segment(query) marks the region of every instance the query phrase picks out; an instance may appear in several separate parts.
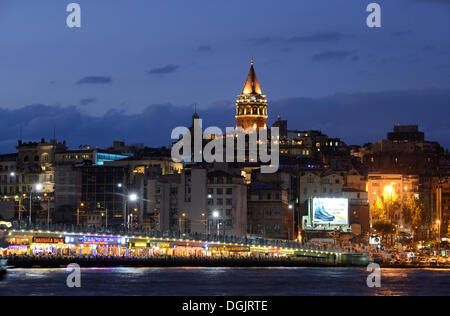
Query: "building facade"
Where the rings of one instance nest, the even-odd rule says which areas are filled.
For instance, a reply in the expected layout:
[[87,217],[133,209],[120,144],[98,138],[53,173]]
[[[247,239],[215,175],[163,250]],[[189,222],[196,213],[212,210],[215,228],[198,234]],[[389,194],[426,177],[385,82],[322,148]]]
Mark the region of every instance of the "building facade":
[[297,236],[294,225],[294,210],[293,205],[288,202],[288,190],[282,188],[268,183],[254,183],[249,186],[248,193],[248,233],[252,236],[268,238],[294,240]]

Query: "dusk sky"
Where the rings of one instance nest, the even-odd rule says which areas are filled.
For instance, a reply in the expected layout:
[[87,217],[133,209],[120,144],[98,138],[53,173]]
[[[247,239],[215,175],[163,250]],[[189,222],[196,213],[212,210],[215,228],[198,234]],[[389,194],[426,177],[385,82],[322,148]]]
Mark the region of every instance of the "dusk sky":
[[[256,72],[264,93],[268,96],[270,125],[279,115],[288,120],[288,128],[301,130],[318,129],[333,137],[339,137],[348,144],[361,144],[378,141],[397,124],[419,124],[427,139],[438,141],[446,148],[450,148],[450,0],[417,0],[373,1],[349,0],[310,1],[290,0],[190,0],[79,0],[82,10],[82,29],[71,29],[66,26],[66,6],[72,1],[52,0],[27,1],[15,0],[0,0],[0,153],[14,152],[21,126],[24,141],[52,138],[55,127],[58,140],[66,139],[70,147],[76,148],[81,144],[104,147],[111,144],[114,139],[151,146],[170,145],[170,133],[175,126],[189,126],[195,102],[204,126],[235,126],[235,99],[242,90],[250,65],[250,57],[254,55]],[[366,26],[366,5],[377,1],[382,7],[382,27],[373,29]]]

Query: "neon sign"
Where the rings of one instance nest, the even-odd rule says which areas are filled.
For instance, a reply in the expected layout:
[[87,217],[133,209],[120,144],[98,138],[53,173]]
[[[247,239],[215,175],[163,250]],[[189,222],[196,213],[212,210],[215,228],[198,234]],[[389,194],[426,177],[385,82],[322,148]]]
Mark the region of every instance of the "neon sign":
[[33,243],[48,244],[55,244],[57,243],[62,244],[66,241],[65,240],[64,238],[48,237],[33,237]]
[[78,241],[83,243],[84,244],[89,244],[106,245],[114,242],[114,238],[100,237],[80,237],[78,240]]

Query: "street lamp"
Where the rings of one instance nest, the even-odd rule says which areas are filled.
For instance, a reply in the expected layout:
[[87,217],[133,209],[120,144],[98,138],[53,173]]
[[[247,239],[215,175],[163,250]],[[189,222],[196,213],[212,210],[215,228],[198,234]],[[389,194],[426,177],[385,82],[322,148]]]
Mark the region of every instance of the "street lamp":
[[391,194],[393,190],[393,187],[390,185],[386,186],[385,185],[384,190],[385,192]]
[[133,194],[135,193],[131,194],[128,196],[128,198],[131,202],[135,202],[138,198],[137,194]]
[[50,227],[50,196],[46,191],[44,194],[45,199],[46,197],[47,199],[47,226],[49,230]]
[[188,215],[184,212],[180,215],[179,220],[179,231],[181,235],[182,231],[182,222],[186,221],[185,220],[185,217]]
[[109,209],[105,208],[105,213],[106,213],[105,215],[102,211],[102,217],[105,216],[106,224],[105,222],[106,229],[108,226],[108,210]]
[[81,202],[79,206],[78,208],[77,206],[77,226],[79,226],[80,211],[80,207],[83,208],[85,207],[85,203]]
[[[136,193],[132,193],[128,195],[126,203],[126,219],[128,223],[127,224],[128,230],[130,227],[130,216],[128,214],[128,201],[132,202],[136,202],[138,199],[138,195]],[[132,216],[131,217],[132,219]]]
[[221,224],[219,220],[220,216],[220,212],[218,210],[214,210],[212,213],[212,217],[216,219],[217,221],[217,225],[216,227],[217,231],[217,235],[220,235],[220,224]]
[[[30,200],[29,217],[29,223],[31,226],[32,220],[32,198],[33,188],[32,186],[30,193]],[[43,189],[43,185],[39,183],[34,186],[35,192],[41,191]]]
[[22,199],[26,198],[26,194],[24,193],[18,197],[19,199],[19,223],[21,223],[22,205]]
[[204,224],[205,228],[205,236],[207,233],[207,221],[205,216],[207,215],[204,213],[202,213],[201,216],[201,222]]
[[440,238],[441,226],[441,222],[442,221],[438,220],[436,222],[438,225],[438,239],[440,243]]

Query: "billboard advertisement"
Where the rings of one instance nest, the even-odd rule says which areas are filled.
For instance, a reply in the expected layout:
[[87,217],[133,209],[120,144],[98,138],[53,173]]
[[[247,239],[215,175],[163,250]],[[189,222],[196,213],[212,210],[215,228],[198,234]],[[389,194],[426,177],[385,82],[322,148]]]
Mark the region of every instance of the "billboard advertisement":
[[313,198],[313,212],[312,216],[313,220],[313,224],[318,225],[328,224],[333,225],[349,225],[348,216],[348,198]]

